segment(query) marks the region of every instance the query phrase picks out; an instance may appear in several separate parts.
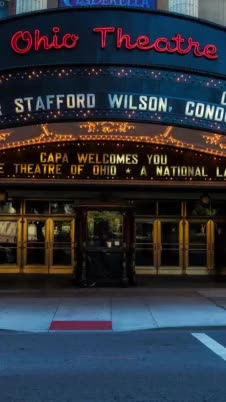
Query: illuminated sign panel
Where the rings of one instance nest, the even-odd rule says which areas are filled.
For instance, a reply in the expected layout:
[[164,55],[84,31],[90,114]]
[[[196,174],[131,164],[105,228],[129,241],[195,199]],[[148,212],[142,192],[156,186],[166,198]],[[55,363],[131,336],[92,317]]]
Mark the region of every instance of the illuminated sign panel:
[[81,121],[89,119],[98,120],[116,120],[152,123],[171,124],[193,128],[201,128],[205,130],[222,133],[226,132],[226,80],[213,79],[197,75],[182,73],[173,73],[169,70],[155,70],[139,68],[122,67],[81,68],[75,67],[23,70],[15,74],[9,73],[2,75],[0,98],[0,127],[8,127],[26,125],[45,122],[68,121]]
[[206,73],[225,76],[225,54],[226,32],[214,26],[183,17],[174,16],[154,11],[127,9],[122,8],[118,9],[112,8],[104,8],[62,9],[29,15],[15,17],[0,23],[0,54],[5,56],[0,59],[0,70],[12,69],[17,67],[65,65],[120,65],[159,67]]
[[73,181],[90,180],[90,181],[103,180],[107,181],[128,180],[128,182],[140,181],[150,183],[153,181],[197,181],[206,182],[211,181],[220,182],[226,180],[226,158],[207,155],[186,150],[181,150],[177,153],[173,147],[163,147],[147,145],[139,149],[133,144],[125,144],[119,143],[116,151],[114,143],[105,143],[100,146],[96,143],[83,143],[72,142],[64,144],[60,149],[57,145],[51,144],[40,145],[39,147],[31,146],[8,151],[0,155],[0,181],[5,178],[32,180],[40,179],[49,180],[69,180]]
[[226,132],[226,107],[225,54],[226,31],[216,26],[193,19],[154,11],[114,8],[83,8],[75,9],[75,7],[28,14],[0,22],[0,56],[1,83],[0,100],[0,128],[56,121],[103,120],[115,120],[145,122],[176,125],[222,133]]
[[156,0],[58,0],[58,7],[72,7],[93,6],[116,6],[121,7],[123,6],[145,8],[151,9],[155,9],[156,7]]
[[[170,38],[157,38],[152,42],[148,36],[144,35],[139,35],[133,40],[130,34],[123,32],[123,28],[111,27],[94,27],[92,30],[100,35],[100,44],[102,49],[106,49],[108,46],[109,35],[116,33],[115,34],[115,44],[117,49],[123,49],[132,50],[136,49],[144,51],[156,51],[154,52],[182,55],[186,55],[190,53],[197,57],[203,57],[210,60],[218,59],[217,48],[215,45],[211,44],[202,45],[191,37],[187,39],[183,38],[181,34],[177,34]],[[49,51],[67,49],[76,49],[80,40],[80,36],[72,33],[66,33],[62,35],[61,31],[59,27],[52,27],[52,36],[43,35],[40,30],[36,29],[34,32],[30,31],[18,31],[11,37],[11,49],[18,54],[29,54],[32,52]]]

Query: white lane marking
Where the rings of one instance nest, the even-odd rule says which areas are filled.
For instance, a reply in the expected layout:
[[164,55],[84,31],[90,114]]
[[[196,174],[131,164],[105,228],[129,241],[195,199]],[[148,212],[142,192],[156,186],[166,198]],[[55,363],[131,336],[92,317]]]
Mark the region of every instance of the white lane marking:
[[221,345],[221,344],[217,342],[213,339],[204,333],[192,333],[192,337],[193,336],[206,346],[208,348],[223,359],[224,360],[226,361],[226,348]]

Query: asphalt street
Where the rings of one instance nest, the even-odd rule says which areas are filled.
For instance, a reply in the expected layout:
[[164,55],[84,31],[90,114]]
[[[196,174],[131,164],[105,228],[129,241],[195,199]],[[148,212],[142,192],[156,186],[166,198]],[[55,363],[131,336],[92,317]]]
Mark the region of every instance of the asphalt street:
[[197,330],[169,330],[143,331],[116,333],[74,333],[21,333],[5,331],[0,331],[0,402],[7,402],[137,402],[226,402],[226,361],[207,347],[192,335],[193,333],[206,334],[209,339],[214,340],[221,345],[222,349],[226,348],[226,330]]

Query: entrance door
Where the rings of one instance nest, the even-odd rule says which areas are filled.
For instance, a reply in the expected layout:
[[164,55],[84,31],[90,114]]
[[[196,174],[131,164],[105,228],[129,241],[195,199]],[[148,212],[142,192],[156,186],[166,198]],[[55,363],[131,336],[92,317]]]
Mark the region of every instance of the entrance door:
[[50,222],[49,239],[50,239],[49,246],[49,254],[50,260],[49,273],[69,273],[73,272],[74,266],[74,260],[75,258],[74,254],[75,246],[75,234],[74,219],[57,218],[53,220],[51,218]]
[[125,275],[126,265],[126,247],[124,239],[124,217],[123,213],[119,211],[99,210],[87,211],[86,250],[86,279],[88,283],[101,282],[101,283],[118,281],[122,280]]
[[135,219],[135,263],[137,272],[144,274],[148,274],[152,272],[156,273],[157,260],[156,243],[156,233],[157,235],[156,227],[156,223],[153,219],[145,217],[140,217]]
[[186,260],[187,272],[199,274],[206,273],[213,269],[214,263],[213,259],[214,251],[213,253],[214,241],[214,224],[212,220],[204,219],[192,220],[191,218],[188,223],[188,233],[186,242],[187,244],[186,248],[188,251]]
[[178,220],[172,219],[166,219],[159,222],[159,228],[158,243],[157,248],[159,251],[158,255],[159,267],[159,273],[165,273],[169,274],[174,271],[178,273],[182,272],[183,266],[183,236],[183,222]]
[[17,218],[5,217],[6,218],[1,217],[0,222],[0,272],[9,273],[15,273],[20,272],[21,260],[21,219]]
[[163,220],[153,219],[145,217],[140,217],[135,219],[136,237],[136,273],[141,274],[169,273],[173,270],[178,272],[182,271],[183,258],[182,254],[183,238],[183,226],[181,221],[173,219],[169,220]]
[[38,217],[36,218],[32,217],[25,220],[23,238],[24,238],[23,247],[23,258],[24,272],[49,273],[69,273],[73,272],[74,260],[74,219],[70,219],[60,218],[54,219],[42,217]]
[[49,255],[48,254],[48,219],[44,218],[37,217],[36,219],[32,218],[25,219],[24,226],[24,231],[23,236],[24,240],[23,245],[23,258],[24,272],[34,272],[41,273],[48,272]]
[[213,260],[214,272],[218,275],[224,274],[225,276],[226,268],[226,222],[222,220],[215,220],[213,223],[213,236],[214,240],[212,249],[213,253],[212,252]]

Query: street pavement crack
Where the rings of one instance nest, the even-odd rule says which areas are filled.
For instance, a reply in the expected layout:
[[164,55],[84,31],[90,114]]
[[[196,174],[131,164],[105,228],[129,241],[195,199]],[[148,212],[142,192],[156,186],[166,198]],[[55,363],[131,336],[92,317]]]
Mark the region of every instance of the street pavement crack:
[[149,304],[146,299],[144,299],[144,303],[148,310],[155,325],[158,330],[160,328],[153,314],[149,305]]
[[198,292],[197,291],[198,295],[207,300],[213,304],[217,307],[218,307],[224,310],[225,311],[226,311],[226,307],[216,302],[217,301],[209,296],[205,296],[202,294]]

